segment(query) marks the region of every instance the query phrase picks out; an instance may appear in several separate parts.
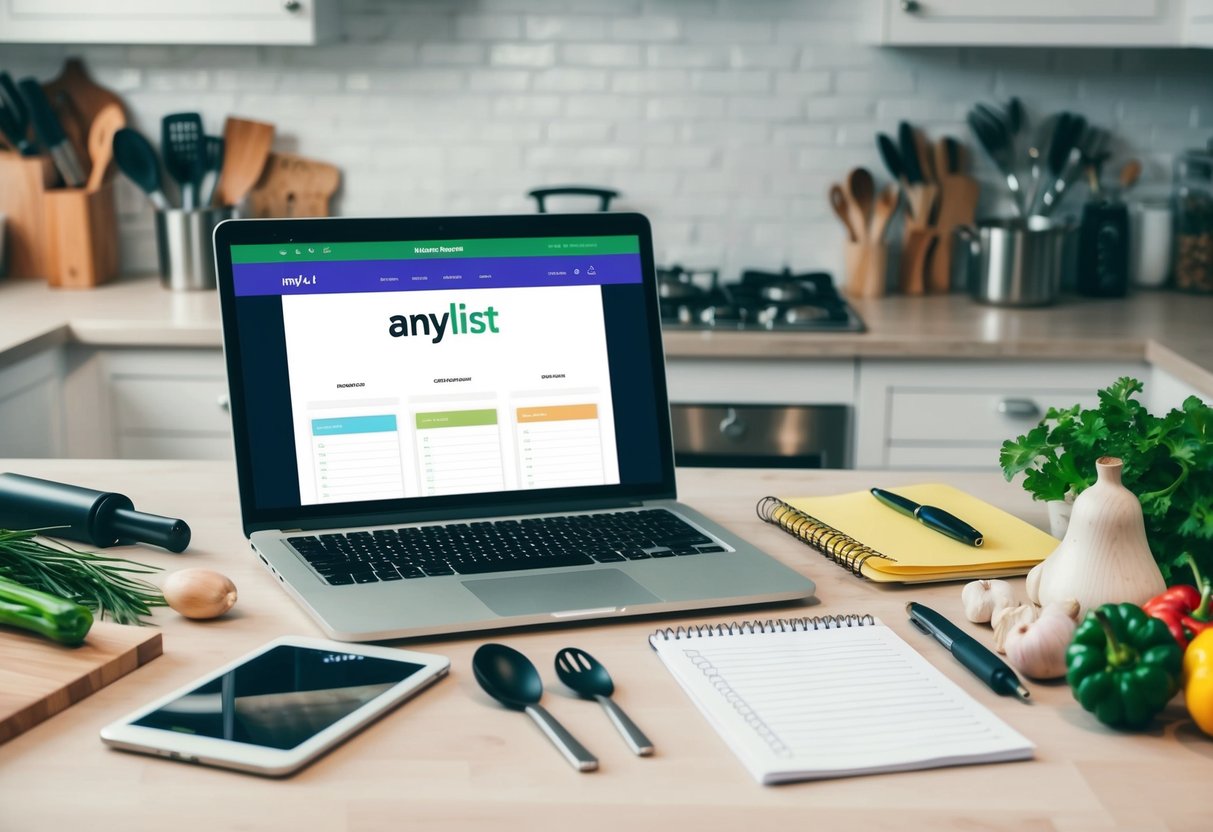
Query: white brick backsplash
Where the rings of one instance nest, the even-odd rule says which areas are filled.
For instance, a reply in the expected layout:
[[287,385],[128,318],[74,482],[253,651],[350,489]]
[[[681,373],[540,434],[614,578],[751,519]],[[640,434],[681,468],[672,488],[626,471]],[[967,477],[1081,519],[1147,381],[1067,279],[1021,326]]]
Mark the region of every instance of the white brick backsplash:
[[512,43],[493,45],[490,51],[490,62],[495,65],[506,66],[517,66],[540,67],[550,66],[555,62],[556,50],[553,44]]
[[[539,185],[595,183],[623,191],[619,207],[652,215],[659,259],[676,256],[693,265],[839,268],[841,232],[825,193],[851,166],[865,165],[887,183],[873,137],[907,119],[935,137],[949,133],[973,144],[963,117],[975,101],[1022,97],[1033,132],[1061,107],[1076,111],[1114,134],[1111,173],[1131,154],[1146,164],[1139,193],[1166,193],[1174,152],[1205,143],[1213,129],[1213,50],[916,48],[882,49],[862,42],[863,4],[849,0],[339,0],[343,37],[322,46],[0,45],[0,64],[17,76],[53,77],[67,55],[82,55],[95,78],[124,97],[135,123],[155,141],[164,114],[197,109],[211,133],[219,133],[226,115],[238,115],[276,123],[276,148],[332,161],[344,170],[338,210],[353,216],[535,210],[525,191]],[[151,215],[146,199],[122,179],[118,191],[125,268],[156,268]],[[982,204],[1000,204],[993,164],[972,149],[974,173],[988,182]]]
[[687,40],[700,43],[747,44],[771,43],[774,39],[774,23],[767,21],[713,20],[690,19],[685,22],[683,29]]
[[515,40],[522,36],[522,18],[514,15],[490,15],[460,15],[455,22],[455,34],[457,38],[468,40]]
[[532,89],[543,92],[558,92],[577,93],[606,91],[611,77],[607,70],[598,69],[570,68],[561,67],[557,69],[542,70],[534,73],[532,79]]
[[636,119],[642,115],[643,103],[639,98],[614,95],[603,95],[587,94],[570,96],[568,100],[567,115],[573,118],[593,118]]
[[674,17],[664,17],[647,16],[643,17],[613,17],[608,23],[608,31],[612,39],[623,41],[667,41],[677,39],[681,33],[681,21]]
[[477,65],[485,63],[487,53],[484,45],[477,43],[438,43],[431,42],[421,44],[418,54],[418,61],[423,64],[446,66],[451,65]]
[[707,46],[680,44],[659,44],[647,46],[646,59],[649,66],[664,67],[687,67],[692,68],[723,67],[729,64],[730,50],[723,45]]
[[642,47],[636,44],[577,43],[560,46],[560,57],[563,64],[574,66],[630,67],[640,65],[642,61]]
[[533,16],[525,19],[524,26],[524,34],[526,38],[543,41],[600,41],[607,32],[608,19],[593,17],[551,16]]
[[695,91],[713,93],[768,93],[772,85],[770,73],[764,70],[731,70],[699,70],[691,73],[691,86]]
[[611,75],[611,88],[614,92],[627,93],[675,93],[688,91],[691,86],[690,73],[684,69],[648,69],[644,70],[620,70]]

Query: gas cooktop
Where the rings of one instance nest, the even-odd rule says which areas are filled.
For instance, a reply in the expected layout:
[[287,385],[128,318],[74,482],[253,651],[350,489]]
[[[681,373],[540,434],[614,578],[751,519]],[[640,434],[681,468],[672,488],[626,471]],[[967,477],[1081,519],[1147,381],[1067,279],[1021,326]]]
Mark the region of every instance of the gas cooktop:
[[835,289],[831,275],[821,272],[793,274],[788,268],[779,273],[745,270],[736,282],[720,283],[718,269],[688,269],[675,265],[657,270],[662,322],[667,329],[765,330],[859,332],[866,330],[862,321]]

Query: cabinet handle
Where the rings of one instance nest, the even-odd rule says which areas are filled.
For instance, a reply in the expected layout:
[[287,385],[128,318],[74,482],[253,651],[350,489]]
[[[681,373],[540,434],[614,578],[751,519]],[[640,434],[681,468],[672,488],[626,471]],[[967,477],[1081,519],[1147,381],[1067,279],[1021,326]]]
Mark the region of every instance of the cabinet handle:
[[230,411],[230,399],[229,394],[221,394],[217,396],[216,403],[219,408],[225,411]]
[[741,420],[734,408],[728,408],[725,416],[719,424],[719,430],[722,435],[728,439],[736,441],[741,439],[747,431],[747,426],[745,422]]
[[1039,406],[1032,399],[1018,398],[1003,398],[998,402],[997,411],[1003,415],[1016,418],[1038,418],[1042,412]]
[[297,13],[302,9],[303,5],[299,0],[283,0],[282,4],[282,8],[289,13]]
[[921,11],[921,4],[916,0],[901,0],[900,5],[902,12],[909,14],[916,14]]

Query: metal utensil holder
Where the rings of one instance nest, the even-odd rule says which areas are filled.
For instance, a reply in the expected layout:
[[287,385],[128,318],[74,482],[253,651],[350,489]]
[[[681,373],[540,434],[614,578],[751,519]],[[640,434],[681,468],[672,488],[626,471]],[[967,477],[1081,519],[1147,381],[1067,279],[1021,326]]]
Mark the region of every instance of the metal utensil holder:
[[172,209],[156,212],[155,222],[159,265],[162,284],[165,288],[182,291],[193,291],[215,289],[217,285],[212,238],[214,229],[219,223],[234,216],[234,210],[228,206],[192,210]]

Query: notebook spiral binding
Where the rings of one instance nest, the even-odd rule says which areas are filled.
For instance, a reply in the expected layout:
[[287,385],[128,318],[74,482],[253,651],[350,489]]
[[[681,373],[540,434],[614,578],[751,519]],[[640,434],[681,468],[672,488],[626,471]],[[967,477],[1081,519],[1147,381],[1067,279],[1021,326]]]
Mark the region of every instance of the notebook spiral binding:
[[896,560],[865,545],[812,516],[773,496],[766,496],[756,504],[756,512],[763,521],[776,525],[816,549],[833,562],[848,569],[857,576],[862,576],[862,564],[869,559],[876,558],[896,562]]
[[857,627],[875,624],[875,618],[870,614],[844,614],[784,619],[770,619],[763,621],[747,621],[702,625],[679,626],[675,628],[660,629],[654,633],[652,637],[666,640],[677,640],[694,638],[745,634],[789,632]]

